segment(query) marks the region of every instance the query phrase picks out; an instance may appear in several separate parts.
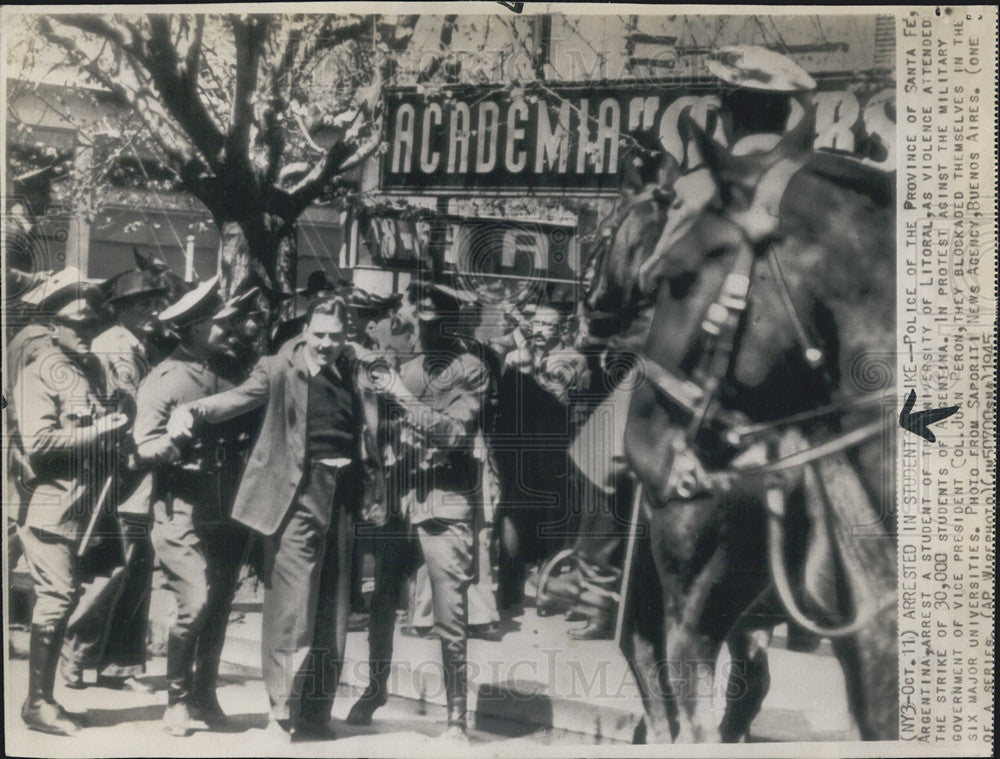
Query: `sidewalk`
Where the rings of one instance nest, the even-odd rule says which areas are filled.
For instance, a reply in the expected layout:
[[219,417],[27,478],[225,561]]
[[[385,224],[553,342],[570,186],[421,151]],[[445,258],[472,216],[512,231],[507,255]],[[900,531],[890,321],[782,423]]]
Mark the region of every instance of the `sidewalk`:
[[[529,606],[521,617],[501,624],[502,641],[469,640],[470,711],[477,721],[495,718],[523,723],[526,732],[540,726],[588,736],[604,742],[630,743],[643,710],[638,691],[624,657],[612,641],[573,641],[565,635],[569,625],[562,616],[540,617]],[[755,740],[858,740],[857,734],[848,713],[841,670],[825,644],[816,655],[785,651],[780,630],[769,652],[772,682],[770,692],[752,731]],[[440,706],[446,704],[441,674],[439,641],[404,636],[397,625],[389,690],[392,695]],[[223,659],[253,677],[260,674],[260,612],[247,610],[243,619],[230,624]],[[342,686],[362,690],[367,683],[367,632],[351,632],[348,636]],[[721,720],[721,699],[715,699]]]

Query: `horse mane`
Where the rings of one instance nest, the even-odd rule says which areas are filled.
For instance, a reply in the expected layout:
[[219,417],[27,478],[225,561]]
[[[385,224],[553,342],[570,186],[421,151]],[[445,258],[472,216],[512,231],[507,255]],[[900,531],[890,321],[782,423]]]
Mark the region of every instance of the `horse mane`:
[[869,198],[880,208],[895,207],[895,173],[885,172],[863,163],[843,153],[825,149],[821,149],[812,153],[805,168],[831,182]]

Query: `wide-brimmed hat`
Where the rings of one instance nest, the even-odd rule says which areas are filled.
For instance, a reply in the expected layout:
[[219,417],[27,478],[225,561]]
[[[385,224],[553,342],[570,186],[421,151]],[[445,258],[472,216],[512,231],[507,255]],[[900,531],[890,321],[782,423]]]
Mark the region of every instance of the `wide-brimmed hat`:
[[302,296],[308,298],[312,298],[321,293],[336,291],[342,286],[342,283],[335,283],[321,270],[317,270],[310,273],[307,279],[306,287],[298,290],[297,293]]
[[213,317],[221,305],[218,289],[218,276],[216,275],[183,295],[174,303],[163,310],[159,315],[159,320],[172,326],[179,328]]
[[355,286],[350,291],[347,296],[348,303],[362,321],[377,319],[386,315],[394,308],[398,308],[404,296],[400,293],[385,296],[377,295]]
[[763,92],[785,93],[806,92],[816,90],[816,82],[807,72],[787,56],[757,45],[736,45],[721,48],[715,51],[706,65],[709,73],[726,83],[735,87]]
[[95,308],[101,300],[101,291],[97,282],[83,276],[78,268],[70,266],[54,273],[23,296],[22,301],[27,304],[37,306],[41,312],[59,312],[70,302],[81,299],[87,302],[91,308]]
[[98,320],[97,312],[88,300],[84,298],[76,298],[67,302],[52,314],[52,318],[57,321],[69,324],[82,324],[94,322]]
[[154,272],[138,269],[133,269],[121,273],[109,279],[102,284],[101,288],[105,295],[107,304],[114,304],[128,298],[150,294],[164,294],[168,291]]

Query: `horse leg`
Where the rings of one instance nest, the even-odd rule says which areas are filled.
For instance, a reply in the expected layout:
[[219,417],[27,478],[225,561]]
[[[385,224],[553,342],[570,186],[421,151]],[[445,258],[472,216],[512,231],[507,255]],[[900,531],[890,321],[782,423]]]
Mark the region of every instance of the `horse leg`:
[[644,709],[644,729],[637,729],[637,736],[647,743],[668,743],[672,742],[676,711],[673,701],[662,655],[664,648],[664,597],[650,548],[649,525],[640,523],[633,562],[632,579],[625,594],[626,612],[622,643],[622,649],[636,682]]
[[719,547],[687,588],[682,589],[679,582],[672,585],[667,581],[663,582],[674,595],[667,605],[666,646],[665,656],[672,689],[678,704],[678,733],[674,742],[720,742],[719,720],[713,709],[716,661],[725,635],[704,626],[706,604],[711,603],[712,592],[725,574],[725,553]]
[[[839,584],[846,586],[863,582],[867,584],[880,608],[870,623],[853,636],[832,640],[845,677],[849,706],[864,740],[896,740],[898,733],[898,656],[895,543],[881,526],[857,527],[869,524],[878,513],[868,499],[860,477],[845,456],[827,458],[817,463],[817,475],[814,481],[816,497],[823,499],[829,510],[833,532],[841,560],[843,579]],[[864,530],[867,534],[852,535],[852,529]]]
[[750,725],[759,712],[770,687],[770,677],[767,650],[771,636],[772,630],[752,629],[740,626],[732,631],[726,639],[731,658],[726,689],[726,710],[719,730],[722,741],[729,743],[737,742],[748,733]]
[[896,621],[897,608],[893,605],[880,611],[872,624],[855,636],[832,640],[832,646],[844,673],[849,707],[858,727],[863,740],[898,740],[898,685]]

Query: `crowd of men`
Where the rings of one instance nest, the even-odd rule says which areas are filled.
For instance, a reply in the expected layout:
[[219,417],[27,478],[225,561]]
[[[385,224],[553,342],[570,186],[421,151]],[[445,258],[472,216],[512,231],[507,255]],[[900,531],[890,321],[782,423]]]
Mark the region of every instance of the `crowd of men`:
[[[52,275],[23,277],[17,330],[7,346],[8,420],[17,439],[9,454],[18,510],[13,563],[21,554],[33,580],[28,695],[21,714],[28,728],[65,736],[79,731],[82,717],[65,711],[52,696],[57,673],[70,688],[90,687],[83,673],[97,670],[96,686],[143,691],[153,570],[176,604],[166,643],[167,702],[162,728],[176,737],[226,722],[216,694],[219,663],[241,567],[262,553],[262,671],[270,702],[273,729],[296,740],[332,738],[330,718],[352,610],[358,612],[364,552],[374,555],[374,590],[367,608],[371,679],[347,721],[365,725],[386,701],[398,607],[410,580],[408,632],[440,638],[450,736],[466,735],[468,636],[500,638],[499,620],[522,613],[527,563],[544,560],[569,541],[577,522],[568,445],[590,402],[591,375],[602,370],[575,346],[576,335],[565,309],[544,304],[519,311],[506,302],[493,310],[508,315],[492,326],[483,319],[476,295],[442,284],[414,283],[406,293],[384,299],[315,276],[301,293],[305,312],[272,332],[280,344],[251,365],[241,360],[262,330],[251,292],[223,301],[216,278],[183,288],[153,270],[134,269],[97,284],[70,267]],[[582,615],[581,638],[608,636],[610,615],[605,603]],[[539,598],[540,614],[562,609]]]

